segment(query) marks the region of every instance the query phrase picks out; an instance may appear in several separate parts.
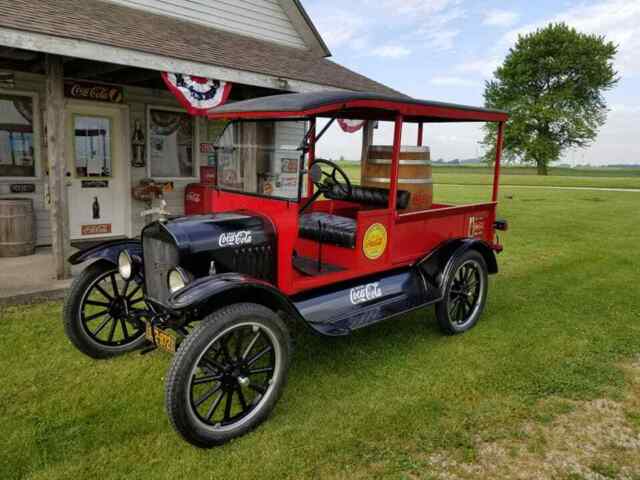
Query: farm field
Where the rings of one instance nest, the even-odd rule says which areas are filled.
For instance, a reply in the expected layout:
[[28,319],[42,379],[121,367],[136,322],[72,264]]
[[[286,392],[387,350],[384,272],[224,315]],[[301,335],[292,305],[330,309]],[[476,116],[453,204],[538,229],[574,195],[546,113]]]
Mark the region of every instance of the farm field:
[[[0,309],[3,332],[0,360],[3,382],[0,397],[0,479],[40,479],[95,478],[103,479],[216,478],[298,479],[303,478],[515,478],[506,470],[491,471],[497,464],[531,474],[527,478],[640,478],[640,295],[640,265],[634,252],[640,241],[638,209],[640,193],[529,189],[508,185],[502,188],[499,215],[509,220],[511,230],[500,236],[506,250],[498,258],[501,272],[491,280],[487,309],[476,327],[463,336],[447,337],[438,332],[432,308],[397,318],[342,338],[320,338],[299,327],[295,333],[295,350],[287,388],[272,417],[254,433],[214,450],[198,450],[182,442],[171,428],[164,411],[164,377],[171,357],[162,353],[136,354],[105,361],[93,361],[76,352],[63,335],[60,303]],[[466,188],[437,184],[436,199],[458,203],[489,198],[488,186],[472,185]],[[588,442],[585,437],[569,438],[573,427],[579,437],[583,429],[604,440],[587,455],[578,454]],[[460,184],[483,175],[444,173]],[[583,179],[559,176],[539,180],[552,183],[561,178],[576,187]],[[635,440],[618,445],[611,431]],[[621,177],[614,180],[635,181],[640,188],[640,178]],[[557,427],[563,432],[559,439],[550,432]],[[557,448],[558,459],[544,456]],[[610,178],[601,186],[618,186]],[[548,463],[551,471],[535,471]]]
[[[501,185],[541,186],[572,187],[621,188],[635,188],[640,189],[640,168],[632,169],[593,169],[551,168],[548,176],[538,176],[534,168],[506,166],[501,169]],[[491,185],[493,180],[493,171],[487,167],[465,166],[433,166],[433,179],[435,184]],[[343,161],[338,163],[342,166],[350,177],[360,179],[360,164],[356,162]]]

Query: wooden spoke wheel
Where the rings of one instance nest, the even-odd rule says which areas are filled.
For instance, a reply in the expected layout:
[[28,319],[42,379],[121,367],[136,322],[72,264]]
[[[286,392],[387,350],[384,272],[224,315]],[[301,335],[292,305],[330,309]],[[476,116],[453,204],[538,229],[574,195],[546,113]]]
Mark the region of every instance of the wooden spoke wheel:
[[138,317],[148,310],[143,295],[142,284],[132,280],[124,280],[119,274],[116,266],[108,262],[96,262],[88,267],[74,282],[66,300],[63,315],[64,319],[65,332],[70,340],[79,350],[94,358],[104,358],[127,352],[137,348],[144,343],[144,324]]
[[488,282],[488,276],[486,262],[480,253],[474,250],[470,250],[457,259],[446,282],[443,301],[436,305],[436,315],[441,328],[448,334],[464,333],[475,325],[483,312],[486,301]]
[[289,358],[289,336],[285,326],[275,313],[263,306],[254,304],[236,304],[224,308],[206,318],[184,341],[175,357],[167,377],[166,392],[167,411],[174,427],[186,440],[199,447],[209,447],[220,444],[249,431],[266,419],[280,395],[286,381]]

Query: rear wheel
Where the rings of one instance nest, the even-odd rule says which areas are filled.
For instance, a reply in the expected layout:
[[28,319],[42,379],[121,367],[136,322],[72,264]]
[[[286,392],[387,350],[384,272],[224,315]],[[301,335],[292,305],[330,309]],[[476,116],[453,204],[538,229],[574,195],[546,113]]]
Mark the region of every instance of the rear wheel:
[[243,303],[226,307],[210,315],[191,332],[181,345],[170,367],[166,383],[166,410],[174,428],[185,440],[199,447],[210,447],[221,444],[250,431],[266,419],[274,407],[283,390],[286,383],[290,352],[289,334],[282,320],[270,309],[257,304]]
[[448,334],[455,334],[464,332],[472,328],[478,321],[484,309],[486,301],[488,282],[488,275],[486,263],[482,255],[474,250],[469,250],[458,258],[453,266],[445,287],[444,299],[436,305],[436,316],[441,329]]
[[146,310],[143,293],[142,284],[132,280],[126,281],[119,275],[117,267],[109,262],[99,261],[90,265],[74,281],[65,302],[63,313],[64,330],[68,338],[80,351],[93,358],[105,358],[121,354],[136,349],[145,342],[143,323],[136,318],[136,314]]

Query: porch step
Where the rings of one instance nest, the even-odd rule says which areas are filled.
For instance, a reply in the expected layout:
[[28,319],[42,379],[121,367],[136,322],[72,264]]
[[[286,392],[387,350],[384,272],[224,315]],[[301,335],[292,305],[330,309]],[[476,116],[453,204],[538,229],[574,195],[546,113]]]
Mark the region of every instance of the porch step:
[[307,276],[316,276],[329,273],[344,271],[345,269],[339,266],[326,263],[319,264],[316,258],[300,256],[293,256],[293,265],[295,269]]

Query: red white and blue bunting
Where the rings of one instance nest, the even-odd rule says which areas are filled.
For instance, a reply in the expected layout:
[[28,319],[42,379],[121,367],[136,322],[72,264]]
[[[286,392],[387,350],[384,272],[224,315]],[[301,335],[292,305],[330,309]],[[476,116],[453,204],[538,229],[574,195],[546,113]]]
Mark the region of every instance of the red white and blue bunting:
[[364,125],[366,121],[364,120],[342,119],[337,119],[338,123],[344,132],[353,133],[361,129]]
[[228,98],[232,85],[231,83],[202,77],[176,73],[162,72],[162,77],[167,87],[187,110],[192,115],[205,115],[208,110],[224,104]]

